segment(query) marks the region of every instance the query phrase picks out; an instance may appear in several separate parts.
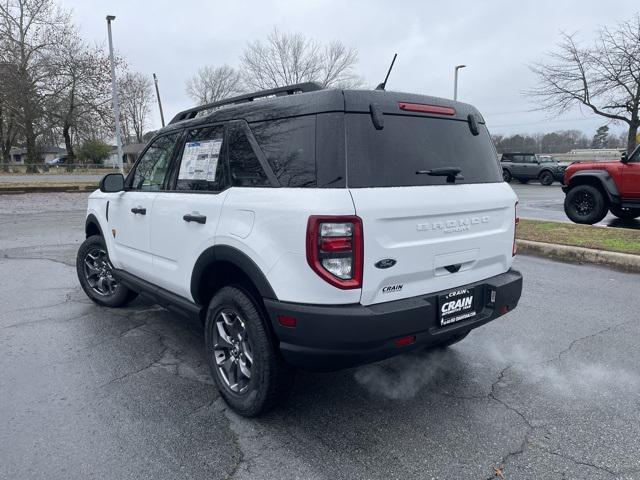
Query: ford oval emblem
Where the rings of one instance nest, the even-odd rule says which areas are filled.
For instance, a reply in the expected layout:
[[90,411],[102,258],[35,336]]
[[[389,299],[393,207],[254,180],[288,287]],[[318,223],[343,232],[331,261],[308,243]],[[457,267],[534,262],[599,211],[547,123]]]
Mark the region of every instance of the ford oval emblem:
[[381,269],[386,269],[392,267],[396,264],[396,260],[390,258],[386,258],[379,261],[374,264],[375,267]]

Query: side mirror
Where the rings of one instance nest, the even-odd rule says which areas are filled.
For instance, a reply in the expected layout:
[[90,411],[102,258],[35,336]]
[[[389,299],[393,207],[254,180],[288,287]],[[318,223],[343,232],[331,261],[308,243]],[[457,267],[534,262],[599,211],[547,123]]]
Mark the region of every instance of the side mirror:
[[99,188],[101,192],[108,193],[112,193],[119,192],[124,190],[124,176],[119,173],[112,173],[104,176],[101,180],[99,184]]
[[624,164],[628,163],[629,159],[626,151],[621,154],[621,158],[620,161]]

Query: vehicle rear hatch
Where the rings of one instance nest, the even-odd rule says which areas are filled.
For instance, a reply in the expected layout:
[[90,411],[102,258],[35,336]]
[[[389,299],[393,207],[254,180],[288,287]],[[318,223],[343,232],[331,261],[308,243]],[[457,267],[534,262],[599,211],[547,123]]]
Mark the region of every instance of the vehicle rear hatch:
[[[516,195],[503,180],[495,151],[481,115],[471,106],[429,97],[381,92],[345,92],[345,119],[347,166],[347,181],[357,215],[363,220],[364,264],[361,304],[369,305],[451,289],[505,272],[511,267],[512,259]],[[460,168],[460,173],[454,176],[431,176],[427,172],[451,167]],[[377,115],[383,122],[374,120]]]

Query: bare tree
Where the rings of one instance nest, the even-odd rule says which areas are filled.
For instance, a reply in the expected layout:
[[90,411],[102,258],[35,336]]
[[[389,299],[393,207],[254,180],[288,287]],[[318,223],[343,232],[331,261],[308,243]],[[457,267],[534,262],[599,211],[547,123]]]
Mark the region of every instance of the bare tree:
[[70,164],[75,158],[72,134],[85,139],[95,138],[96,129],[111,120],[110,102],[111,98],[108,56],[101,48],[89,46],[76,35],[71,35],[56,50],[56,54],[49,62],[50,79],[45,89],[48,94],[47,113],[52,119],[55,126],[61,131]]
[[353,71],[357,61],[357,50],[348,48],[337,40],[324,46],[297,33],[282,33],[275,28],[264,42],[258,40],[248,43],[241,58],[245,84],[254,89],[268,89],[297,83],[313,81],[325,87],[355,87],[362,84],[362,80]]
[[206,66],[200,69],[194,76],[187,80],[186,85],[186,92],[192,99],[200,105],[206,104],[214,102],[237,95],[243,92],[242,79],[242,75],[233,68],[227,65],[219,67]]
[[583,48],[578,44],[574,35],[564,34],[556,52],[550,53],[547,62],[534,64],[531,68],[538,78],[540,86],[526,93],[534,96],[542,109],[559,114],[563,113],[577,106],[584,106],[596,114],[612,121],[625,123],[628,127],[627,142],[627,150],[630,154],[636,144],[636,138],[640,124],[640,13],[631,20],[619,24],[612,30],[604,26],[600,31],[597,40],[591,47]]
[[13,100],[8,104],[18,125],[23,131],[27,149],[27,164],[34,164],[37,160],[37,138],[40,132],[38,123],[44,118],[42,114],[46,97],[42,94],[43,86],[49,79],[47,66],[52,57],[54,48],[61,44],[71,30],[69,15],[55,6],[53,0],[4,0],[0,5],[0,62],[7,66],[5,70],[8,89]]
[[147,125],[151,106],[153,102],[153,96],[152,83],[150,79],[142,74],[137,72],[128,72],[120,76],[119,86],[120,94],[122,122],[124,133],[126,138],[135,138],[136,142],[143,143],[144,130]]
[[1,153],[0,162],[5,163],[3,170],[8,171],[8,164],[11,160],[10,154],[11,148],[14,144],[19,132],[15,117],[15,113],[11,103],[14,99],[11,95],[11,91],[7,81],[7,68],[11,67],[3,63],[0,67],[0,155]]

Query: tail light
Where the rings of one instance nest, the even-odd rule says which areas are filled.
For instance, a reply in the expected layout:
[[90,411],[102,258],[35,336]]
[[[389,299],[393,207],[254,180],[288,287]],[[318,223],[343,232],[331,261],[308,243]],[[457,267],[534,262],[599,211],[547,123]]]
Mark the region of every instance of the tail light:
[[306,245],[307,260],[309,265],[319,276],[332,285],[341,289],[352,289],[361,288],[362,284],[363,254],[363,245],[362,222],[358,216],[310,216],[308,221]]
[[519,223],[520,220],[518,216],[517,211],[518,202],[516,202],[514,212],[514,234],[512,252],[512,256],[515,256],[517,252],[517,246],[516,239],[517,227]]

